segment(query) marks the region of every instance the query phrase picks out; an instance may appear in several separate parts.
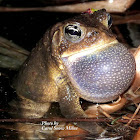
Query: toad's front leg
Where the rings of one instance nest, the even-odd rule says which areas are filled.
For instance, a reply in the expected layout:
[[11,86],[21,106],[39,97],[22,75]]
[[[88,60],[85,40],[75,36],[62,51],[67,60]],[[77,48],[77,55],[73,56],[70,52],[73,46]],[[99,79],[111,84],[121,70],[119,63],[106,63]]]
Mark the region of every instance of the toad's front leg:
[[[70,84],[72,83],[63,83],[59,89],[59,103],[62,114],[67,118],[88,118],[88,117],[85,113],[83,109],[82,109],[79,101],[79,97],[76,92],[72,85]],[[93,122],[77,122],[77,126],[86,130],[93,134],[98,134],[103,132],[103,128],[100,127],[97,123]]]

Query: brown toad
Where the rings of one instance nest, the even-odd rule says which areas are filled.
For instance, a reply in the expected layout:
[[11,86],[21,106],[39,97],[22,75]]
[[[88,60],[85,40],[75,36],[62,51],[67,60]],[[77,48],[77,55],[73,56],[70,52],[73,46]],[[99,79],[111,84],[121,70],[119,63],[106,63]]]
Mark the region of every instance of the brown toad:
[[[44,36],[37,45],[32,51],[30,55],[22,67],[15,83],[16,92],[20,98],[20,110],[21,108],[20,116],[23,118],[39,118],[43,116],[48,110],[52,102],[59,102],[61,113],[67,118],[84,118],[88,117],[85,113],[80,104],[78,99],[82,98],[88,101],[93,102],[102,103],[114,100],[121,94],[125,92],[132,82],[135,75],[135,61],[132,54],[126,49],[124,45],[118,42],[115,35],[110,31],[111,22],[111,18],[105,9],[96,11],[92,14],[86,13],[81,14],[73,18],[57,24],[47,31]],[[96,123],[93,122],[89,124],[93,125],[92,126],[92,132],[97,133],[100,127],[96,127]],[[83,127],[82,123],[78,125]]]

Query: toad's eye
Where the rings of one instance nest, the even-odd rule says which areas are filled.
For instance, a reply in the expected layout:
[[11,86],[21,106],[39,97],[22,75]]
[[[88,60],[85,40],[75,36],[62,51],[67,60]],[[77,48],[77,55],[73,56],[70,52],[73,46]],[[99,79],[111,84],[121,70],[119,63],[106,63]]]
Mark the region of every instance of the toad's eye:
[[112,24],[112,19],[110,15],[111,14],[107,14],[108,26],[108,28],[110,28]]
[[66,39],[67,39],[72,42],[76,42],[80,41],[81,38],[83,33],[82,29],[77,25],[67,25],[64,29],[64,31]]

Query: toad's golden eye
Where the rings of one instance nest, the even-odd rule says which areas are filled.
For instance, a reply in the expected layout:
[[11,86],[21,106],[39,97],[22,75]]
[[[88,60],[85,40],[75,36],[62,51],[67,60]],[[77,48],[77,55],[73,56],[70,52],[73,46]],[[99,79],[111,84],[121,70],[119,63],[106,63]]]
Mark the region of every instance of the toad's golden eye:
[[72,42],[76,42],[80,41],[83,33],[82,29],[77,25],[75,24],[70,24],[66,26],[65,25],[64,31],[66,39]]

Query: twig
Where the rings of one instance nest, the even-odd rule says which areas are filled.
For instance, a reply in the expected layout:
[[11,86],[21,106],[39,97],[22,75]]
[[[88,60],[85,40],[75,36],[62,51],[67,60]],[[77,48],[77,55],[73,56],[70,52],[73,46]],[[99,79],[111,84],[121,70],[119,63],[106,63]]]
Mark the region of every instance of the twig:
[[[128,115],[121,117],[125,119],[129,119],[134,115],[132,114],[126,114]],[[137,114],[135,117],[135,119],[139,119],[140,121],[140,114]]]
[[[13,122],[14,123],[18,122],[27,123],[25,122],[33,123],[46,121],[51,122],[55,121],[60,122],[111,122],[112,120],[104,118],[97,118],[99,119],[93,118],[88,118],[84,119],[83,117],[83,119],[81,118],[77,119],[79,118],[72,119],[60,118],[43,118],[29,119],[25,119],[21,118],[23,119],[0,119],[0,123],[9,123]],[[128,120],[120,119],[116,121],[126,123],[128,122]],[[133,124],[139,124],[140,122],[139,120],[133,120]]]
[[29,54],[30,53],[21,47],[2,37],[0,37],[0,67],[7,68],[15,70],[19,68],[24,62],[27,58],[27,57]]
[[27,56],[29,55],[29,52],[16,44],[8,40],[7,39],[0,36],[0,47],[2,47],[3,45],[3,47],[15,52],[20,53]]
[[77,12],[75,13],[83,12],[90,8],[99,9],[105,8],[108,12],[123,12],[127,10],[135,1],[136,0],[115,0],[111,1],[113,0],[107,0],[105,1],[101,0],[103,1],[99,1],[87,2],[81,3],[69,5],[55,6],[40,7],[30,8],[16,8],[4,7],[0,7],[0,12],[15,12],[32,11],[42,11],[59,12]]
[[0,129],[4,129],[13,130],[17,130],[13,127],[15,126],[7,125],[0,125]]
[[136,13],[133,14],[124,16],[112,15],[113,19],[113,25],[116,25],[130,23],[140,23],[140,13],[134,14]]
[[97,107],[101,114],[102,113],[103,114],[108,118],[112,120],[114,120],[114,118],[106,112],[99,106]]
[[140,104],[139,104],[136,110],[135,111],[135,112],[132,117],[126,125],[129,126],[132,121],[140,109]]
[[32,122],[36,123],[35,122],[50,121],[48,122],[52,121],[65,122],[88,122],[97,121],[98,122],[107,120],[105,121],[110,121],[106,119],[96,119],[92,118],[91,120],[91,118],[87,119],[81,118],[77,119],[79,118],[73,119],[59,118],[43,118],[39,119],[41,118],[31,119],[26,119],[20,118],[22,119],[0,119],[0,122],[29,122],[34,123]]

